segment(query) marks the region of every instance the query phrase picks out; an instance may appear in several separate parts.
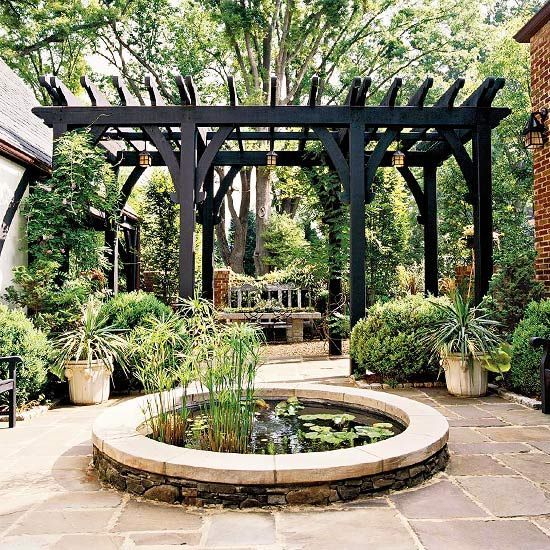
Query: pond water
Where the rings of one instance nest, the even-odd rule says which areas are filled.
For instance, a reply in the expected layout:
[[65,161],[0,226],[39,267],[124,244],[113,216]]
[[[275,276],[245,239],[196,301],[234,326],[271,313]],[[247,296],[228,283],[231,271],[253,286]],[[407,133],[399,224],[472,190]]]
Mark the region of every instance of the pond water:
[[[385,416],[319,403],[301,402],[291,398],[287,401],[267,401],[259,400],[251,437],[249,452],[256,454],[290,454],[333,450],[368,444],[392,437],[402,432],[405,428],[394,420]],[[198,441],[188,440],[186,447],[199,448]],[[204,420],[199,411],[194,411],[197,424]]]

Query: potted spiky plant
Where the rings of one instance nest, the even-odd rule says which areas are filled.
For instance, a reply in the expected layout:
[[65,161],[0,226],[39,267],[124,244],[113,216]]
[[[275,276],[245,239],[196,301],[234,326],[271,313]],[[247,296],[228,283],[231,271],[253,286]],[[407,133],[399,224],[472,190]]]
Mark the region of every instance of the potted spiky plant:
[[110,391],[110,377],[114,369],[115,362],[124,367],[127,348],[127,342],[118,329],[110,325],[107,313],[101,306],[101,302],[91,297],[83,307],[80,319],[73,328],[54,339],[54,346],[57,351],[52,370],[59,378],[68,380],[70,400],[75,404],[96,404],[108,400]]
[[431,302],[441,313],[440,318],[423,331],[423,337],[432,354],[440,356],[449,393],[463,397],[478,397],[487,393],[488,370],[502,373],[509,369],[509,357],[504,343],[495,330],[500,323],[489,318],[483,309],[472,305],[456,290],[451,295],[451,302]]

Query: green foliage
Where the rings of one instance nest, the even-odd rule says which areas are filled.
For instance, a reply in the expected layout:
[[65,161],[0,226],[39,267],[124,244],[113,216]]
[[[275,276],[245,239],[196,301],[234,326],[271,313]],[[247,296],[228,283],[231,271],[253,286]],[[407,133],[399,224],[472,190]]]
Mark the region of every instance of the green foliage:
[[[366,318],[358,322],[352,331],[350,346],[350,355],[357,363],[360,370],[357,374],[363,374],[365,370],[377,374],[387,383],[395,383],[434,380],[440,366],[434,358],[430,356],[430,351],[420,339],[421,334],[424,329],[431,326],[442,317],[441,312],[434,306],[434,302],[416,295],[392,300],[384,304],[378,303],[370,307]],[[444,302],[444,299],[437,299],[437,302]]]
[[[52,357],[52,349],[44,333],[34,327],[32,323],[21,310],[11,310],[0,304],[0,356],[20,355],[25,363],[17,367],[17,402],[20,406],[32,400],[43,398],[42,394],[46,381],[49,362]],[[8,367],[3,362],[0,366],[0,380],[8,378]],[[5,400],[8,394],[1,394],[0,399]]]
[[[482,308],[473,306],[460,292],[456,291],[452,293],[450,302],[432,302],[440,316],[428,326],[423,327],[420,334],[421,343],[429,349],[433,357],[439,356],[443,358],[451,354],[460,354],[463,363],[471,365],[474,357],[481,357],[490,356],[497,352],[502,340],[496,331],[498,322],[490,318]],[[498,364],[497,359],[491,363],[494,365]]]
[[534,259],[534,250],[507,256],[491,279],[489,291],[482,303],[482,307],[486,310],[489,316],[501,323],[503,331],[508,335],[512,333],[524,315],[525,309],[530,302],[540,300],[543,296],[544,287],[541,282],[535,280]]
[[366,208],[366,275],[368,304],[372,304],[379,300],[384,300],[390,297],[396,285],[396,278],[397,268],[403,261],[410,237],[409,218],[405,197],[403,183],[397,179],[399,175],[386,170],[375,181],[373,188],[375,195],[374,199]]
[[102,307],[108,319],[110,324],[119,329],[131,330],[139,326],[144,326],[149,317],[154,317],[159,318],[171,314],[171,309],[152,294],[141,291],[135,291],[128,293],[120,293],[105,302]]
[[174,191],[173,184],[168,174],[161,170],[155,170],[146,186],[140,212],[140,216],[142,220],[142,230],[143,244],[141,249],[143,266],[144,271],[154,271],[158,273],[160,286],[159,293],[165,303],[169,303],[172,297],[177,296],[179,251],[179,206],[172,201],[171,195]]
[[530,338],[537,337],[550,338],[550,298],[539,302],[531,302],[526,309],[525,315],[513,333],[512,342],[512,364],[511,369],[506,378],[507,384],[512,390],[528,396],[539,396],[541,391],[540,380],[540,366],[542,353],[540,349],[536,350],[530,344]]
[[[152,294],[141,291],[127,293],[120,293],[105,302],[102,307],[108,319],[108,323],[118,329],[130,330],[133,338],[143,337],[143,333],[150,329],[150,320],[168,318],[172,313],[171,309]],[[118,391],[143,388],[141,379],[135,369],[136,362],[132,362],[124,369],[116,364],[112,376],[113,386]]]
[[[210,303],[200,300],[188,300],[183,303],[181,316],[174,314],[157,319],[150,318],[148,327],[138,327],[133,333],[130,345],[137,375],[148,393],[164,391],[168,392],[166,401],[162,396],[152,397],[151,408],[145,411],[149,428],[164,442],[186,441],[185,429],[188,417],[185,399],[185,387],[192,379],[197,379],[209,392],[205,402],[200,405],[203,417],[197,437],[202,448],[218,452],[247,452],[256,405],[254,394],[254,379],[259,362],[261,334],[256,328],[245,324],[220,325],[216,323]],[[184,398],[181,410],[174,408],[176,385],[181,385],[184,390],[177,390]]]
[[295,220],[286,214],[278,214],[274,213],[270,219],[264,234],[265,249],[267,253],[265,264],[273,268],[283,269],[293,262],[307,257],[309,249],[308,243],[305,238],[304,229]]
[[59,271],[59,264],[51,261],[38,260],[29,266],[19,266],[14,269],[14,285],[6,289],[5,298],[11,304],[26,308],[28,314],[33,320],[36,326],[48,333],[59,332],[74,324],[80,316],[81,307],[92,293],[100,292],[106,279],[100,271],[94,270],[84,273],[80,277],[62,282],[58,285]]
[[101,263],[104,250],[96,232],[87,227],[91,208],[105,213],[107,219],[113,216],[117,202],[118,189],[112,168],[106,161],[104,150],[94,146],[92,137],[89,131],[75,131],[66,133],[56,142],[54,150],[54,160],[55,170],[48,181],[36,185],[22,205],[22,213],[27,219],[28,249],[30,257],[34,260],[51,261],[57,262],[66,271],[71,267],[71,276],[76,277],[85,271],[96,269]]
[[95,361],[100,361],[113,373],[115,362],[124,366],[128,349],[126,339],[122,337],[117,329],[109,324],[109,320],[99,301],[91,297],[83,307],[81,313],[81,317],[76,325],[55,338],[53,342],[56,353],[51,368],[52,372],[61,379],[64,379],[64,370],[66,361],[87,361],[89,366]]

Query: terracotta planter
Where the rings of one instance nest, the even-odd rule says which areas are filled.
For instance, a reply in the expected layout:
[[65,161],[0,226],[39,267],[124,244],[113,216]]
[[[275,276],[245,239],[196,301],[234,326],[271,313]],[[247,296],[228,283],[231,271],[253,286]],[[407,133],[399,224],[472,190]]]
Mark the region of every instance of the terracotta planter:
[[455,396],[464,397],[477,397],[485,395],[487,391],[488,375],[487,370],[482,367],[480,360],[475,358],[472,363],[462,360],[461,354],[451,354],[444,359],[443,364],[447,388],[448,392]]
[[110,370],[103,361],[95,360],[89,365],[87,360],[82,361],[68,361],[65,366],[65,376],[69,384],[69,393],[71,403],[81,405],[97,404],[108,400],[110,392],[110,378],[111,374]]

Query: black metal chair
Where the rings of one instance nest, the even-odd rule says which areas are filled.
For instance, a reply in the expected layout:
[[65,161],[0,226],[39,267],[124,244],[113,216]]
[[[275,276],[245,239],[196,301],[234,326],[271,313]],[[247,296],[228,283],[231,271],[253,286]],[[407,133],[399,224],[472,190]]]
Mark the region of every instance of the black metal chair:
[[9,428],[14,428],[16,423],[16,366],[23,362],[21,357],[17,356],[9,356],[7,357],[0,357],[0,363],[8,363],[8,372],[9,378],[5,380],[0,380],[0,394],[7,391],[9,394],[9,407],[8,411],[9,419]]
[[544,414],[550,414],[550,339],[538,337],[530,339],[530,344],[534,347],[543,347],[543,352],[541,362],[541,400],[542,404],[541,409]]

